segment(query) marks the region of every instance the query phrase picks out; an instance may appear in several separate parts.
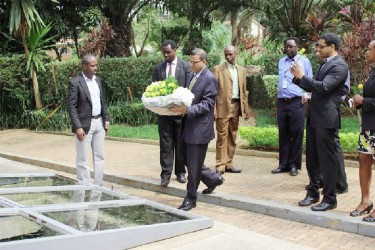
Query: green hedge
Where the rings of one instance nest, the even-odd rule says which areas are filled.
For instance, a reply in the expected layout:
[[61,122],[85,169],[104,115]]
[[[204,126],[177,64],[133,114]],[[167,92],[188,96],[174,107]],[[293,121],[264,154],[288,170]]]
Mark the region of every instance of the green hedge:
[[[0,57],[0,128],[36,128],[44,118],[59,106],[64,110],[66,105],[66,101],[68,80],[78,74],[81,70],[80,60],[73,60],[66,62],[57,62],[46,65],[47,72],[38,74],[39,85],[43,106],[47,107],[41,111],[34,112],[35,108],[34,103],[31,79],[28,78],[25,72],[25,58],[21,55],[9,57]],[[110,109],[109,111],[113,121],[121,123],[125,123],[133,126],[147,124],[156,122],[156,116],[149,111],[147,111],[139,104],[130,105],[130,95],[136,103],[140,101],[142,94],[147,86],[151,81],[151,77],[154,67],[164,59],[160,56],[133,58],[104,58],[100,60],[98,76],[103,80],[103,85],[106,101]],[[59,111],[53,114],[58,121],[62,121],[62,125],[53,125],[55,117],[49,118],[50,122],[45,122],[43,126],[52,130],[56,126],[65,129],[66,114],[59,114],[64,111]],[[209,67],[219,64],[221,59],[219,54],[208,54],[208,63]],[[183,59],[188,61],[188,56],[184,56]],[[127,105],[133,107],[129,109]]]
[[[54,109],[43,109],[36,111],[24,110],[21,115],[19,114],[0,114],[0,128],[4,129],[25,128],[36,130],[57,131],[70,131],[71,127],[71,121],[65,106],[61,105]],[[157,115],[145,109],[142,103],[135,103],[133,104],[120,102],[113,105],[108,106],[108,112],[110,113],[111,123],[114,124],[125,124],[131,126],[139,126],[149,124],[157,124]]]
[[[261,75],[251,75],[247,77],[247,88],[249,92],[249,105],[253,108],[270,108],[274,106],[275,106],[275,98],[277,97],[270,97],[266,86]],[[267,83],[271,83],[268,80]]]
[[[242,139],[247,140],[248,146],[253,147],[265,147],[278,148],[278,127],[268,127],[264,128],[254,127],[240,127],[239,132]],[[341,145],[344,152],[357,152],[358,133],[348,132],[350,133],[339,133]],[[305,140],[306,136],[304,136],[304,143],[303,147],[305,150]]]

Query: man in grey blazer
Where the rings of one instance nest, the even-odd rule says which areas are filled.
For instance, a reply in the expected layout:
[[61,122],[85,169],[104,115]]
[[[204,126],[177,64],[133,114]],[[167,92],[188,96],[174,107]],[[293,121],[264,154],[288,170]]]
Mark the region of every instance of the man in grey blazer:
[[184,114],[183,131],[183,137],[186,144],[186,157],[188,173],[187,193],[182,204],[178,209],[186,211],[196,207],[197,194],[197,190],[201,180],[208,188],[202,191],[205,194],[210,194],[217,186],[222,184],[224,180],[220,174],[210,170],[208,167],[204,166],[204,162],[209,142],[215,137],[214,132],[214,113],[215,101],[217,93],[217,80],[211,71],[207,69],[206,65],[207,61],[207,56],[204,50],[197,48],[191,52],[189,60],[194,74],[186,86],[195,95],[191,107],[181,106],[175,106],[169,110]]
[[[161,186],[165,187],[169,184],[174,162],[175,168],[175,173],[178,182],[185,183],[186,181],[185,172],[186,174],[185,165],[185,145],[181,137],[181,126],[182,120],[180,116],[164,116],[158,115],[158,127],[160,146]],[[169,76],[174,76],[178,81],[180,86],[185,86],[186,82],[190,79],[191,73],[191,68],[188,62],[182,60],[176,57],[177,44],[172,40],[165,40],[162,45],[162,53],[165,59],[162,63],[158,64],[155,68],[152,77],[152,82],[164,80]]]
[[340,40],[336,34],[328,33],[321,36],[319,40],[320,55],[324,60],[314,78],[305,76],[302,68],[297,64],[292,64],[291,72],[295,78],[293,82],[308,92],[312,92],[308,117],[310,124],[307,128],[306,151],[306,161],[307,169],[311,185],[307,190],[306,197],[298,203],[301,206],[308,206],[319,201],[319,165],[320,163],[323,176],[323,198],[320,204],[310,207],[314,211],[325,211],[329,209],[337,208],[336,189],[339,169],[338,154],[335,140],[337,131],[340,127],[340,111],[341,97],[346,94],[346,89],[345,84],[348,73],[348,67],[344,60],[338,55],[338,51],[340,44]]
[[68,110],[72,123],[72,132],[76,134],[76,149],[77,153],[76,160],[76,169],[78,181],[89,182],[90,178],[90,171],[88,165],[88,159],[87,154],[91,147],[93,153],[94,177],[94,184],[102,186],[102,182],[104,169],[104,141],[109,129],[109,118],[106,105],[103,96],[103,89],[101,81],[96,75],[98,66],[98,62],[95,56],[91,55],[85,55],[82,60],[82,71],[80,74],[69,81],[67,102]]

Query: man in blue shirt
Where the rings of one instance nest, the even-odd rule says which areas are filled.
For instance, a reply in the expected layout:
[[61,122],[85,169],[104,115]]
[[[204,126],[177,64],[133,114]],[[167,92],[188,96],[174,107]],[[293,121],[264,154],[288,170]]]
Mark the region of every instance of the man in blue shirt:
[[304,110],[303,105],[306,100],[307,94],[303,92],[303,90],[292,82],[294,76],[290,73],[290,69],[292,62],[296,63],[302,66],[306,75],[312,77],[312,69],[311,62],[305,57],[298,54],[300,40],[295,37],[288,37],[284,44],[284,51],[286,55],[279,60],[278,69],[279,74],[277,102],[277,116],[279,135],[279,163],[278,167],[272,170],[273,174],[289,172],[291,176],[296,176],[301,169],[304,126]]

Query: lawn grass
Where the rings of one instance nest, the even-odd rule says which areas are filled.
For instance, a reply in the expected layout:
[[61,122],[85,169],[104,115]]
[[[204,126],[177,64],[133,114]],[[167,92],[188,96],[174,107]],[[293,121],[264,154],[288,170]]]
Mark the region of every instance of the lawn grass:
[[148,139],[153,140],[157,140],[159,139],[158,130],[158,126],[156,125],[148,125],[137,127],[133,127],[125,125],[111,125],[110,127],[109,136],[117,137],[130,138]]
[[257,109],[256,112],[256,126],[261,128],[266,127],[271,127],[276,126],[277,128],[277,122],[276,111],[271,109]]
[[[257,109],[256,112],[257,113],[256,120],[256,126],[261,128],[264,127],[277,127],[277,121],[276,112],[275,110],[267,109]],[[340,133],[348,133],[350,132],[355,133],[359,133],[360,124],[359,123],[358,118],[350,114],[341,117],[341,126]]]
[[[132,138],[146,139],[155,140],[159,140],[158,129],[158,125],[147,125],[139,127],[133,127],[125,125],[111,125],[110,129],[109,136],[115,137]],[[267,109],[259,109],[255,112],[257,113],[256,120],[256,126],[260,128],[269,127],[273,127],[277,128],[277,122],[275,110]],[[340,133],[359,133],[359,123],[357,117],[351,116],[353,115],[348,115],[341,118],[342,126]]]

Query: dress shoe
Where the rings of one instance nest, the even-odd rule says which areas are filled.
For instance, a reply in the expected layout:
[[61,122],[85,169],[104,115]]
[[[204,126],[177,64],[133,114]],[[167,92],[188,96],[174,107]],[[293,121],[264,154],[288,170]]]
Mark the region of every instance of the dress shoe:
[[216,187],[222,185],[224,183],[225,179],[221,176],[220,176],[215,186],[211,187],[209,187],[203,190],[202,193],[203,194],[210,194],[214,191]]
[[337,207],[337,203],[329,204],[331,203],[322,202],[321,203],[315,206],[313,206],[311,207],[312,211],[326,211],[331,209],[335,209]]
[[216,170],[216,174],[217,173],[221,175],[222,175],[226,172],[222,171]]
[[370,203],[365,209],[361,211],[355,210],[350,213],[350,216],[355,217],[360,216],[365,213],[368,213],[366,214],[370,213],[370,212],[373,208],[373,204],[371,201]]
[[191,209],[196,207],[196,202],[184,201],[178,209],[186,211],[191,210]]
[[177,174],[177,181],[180,183],[186,183],[187,180],[185,176],[185,173],[179,173],[181,174]]
[[341,194],[348,193],[348,188],[344,189],[336,189],[336,194]]
[[364,216],[363,221],[368,222],[375,222],[375,217],[373,217],[370,215],[365,217]]
[[305,198],[297,203],[299,204],[297,205],[302,206],[309,206],[313,204],[314,203],[320,202],[319,201],[319,197],[312,197],[308,195]]
[[225,172],[234,173],[241,173],[242,171],[242,169],[237,169],[233,167],[231,167],[226,169],[225,168]]
[[270,172],[273,174],[275,174],[288,172],[290,171],[284,168],[280,168],[278,167],[274,169]]
[[161,180],[161,186],[163,187],[167,187],[170,182],[170,178],[162,177]]
[[297,168],[291,168],[290,173],[291,176],[297,176],[298,175],[298,171]]

